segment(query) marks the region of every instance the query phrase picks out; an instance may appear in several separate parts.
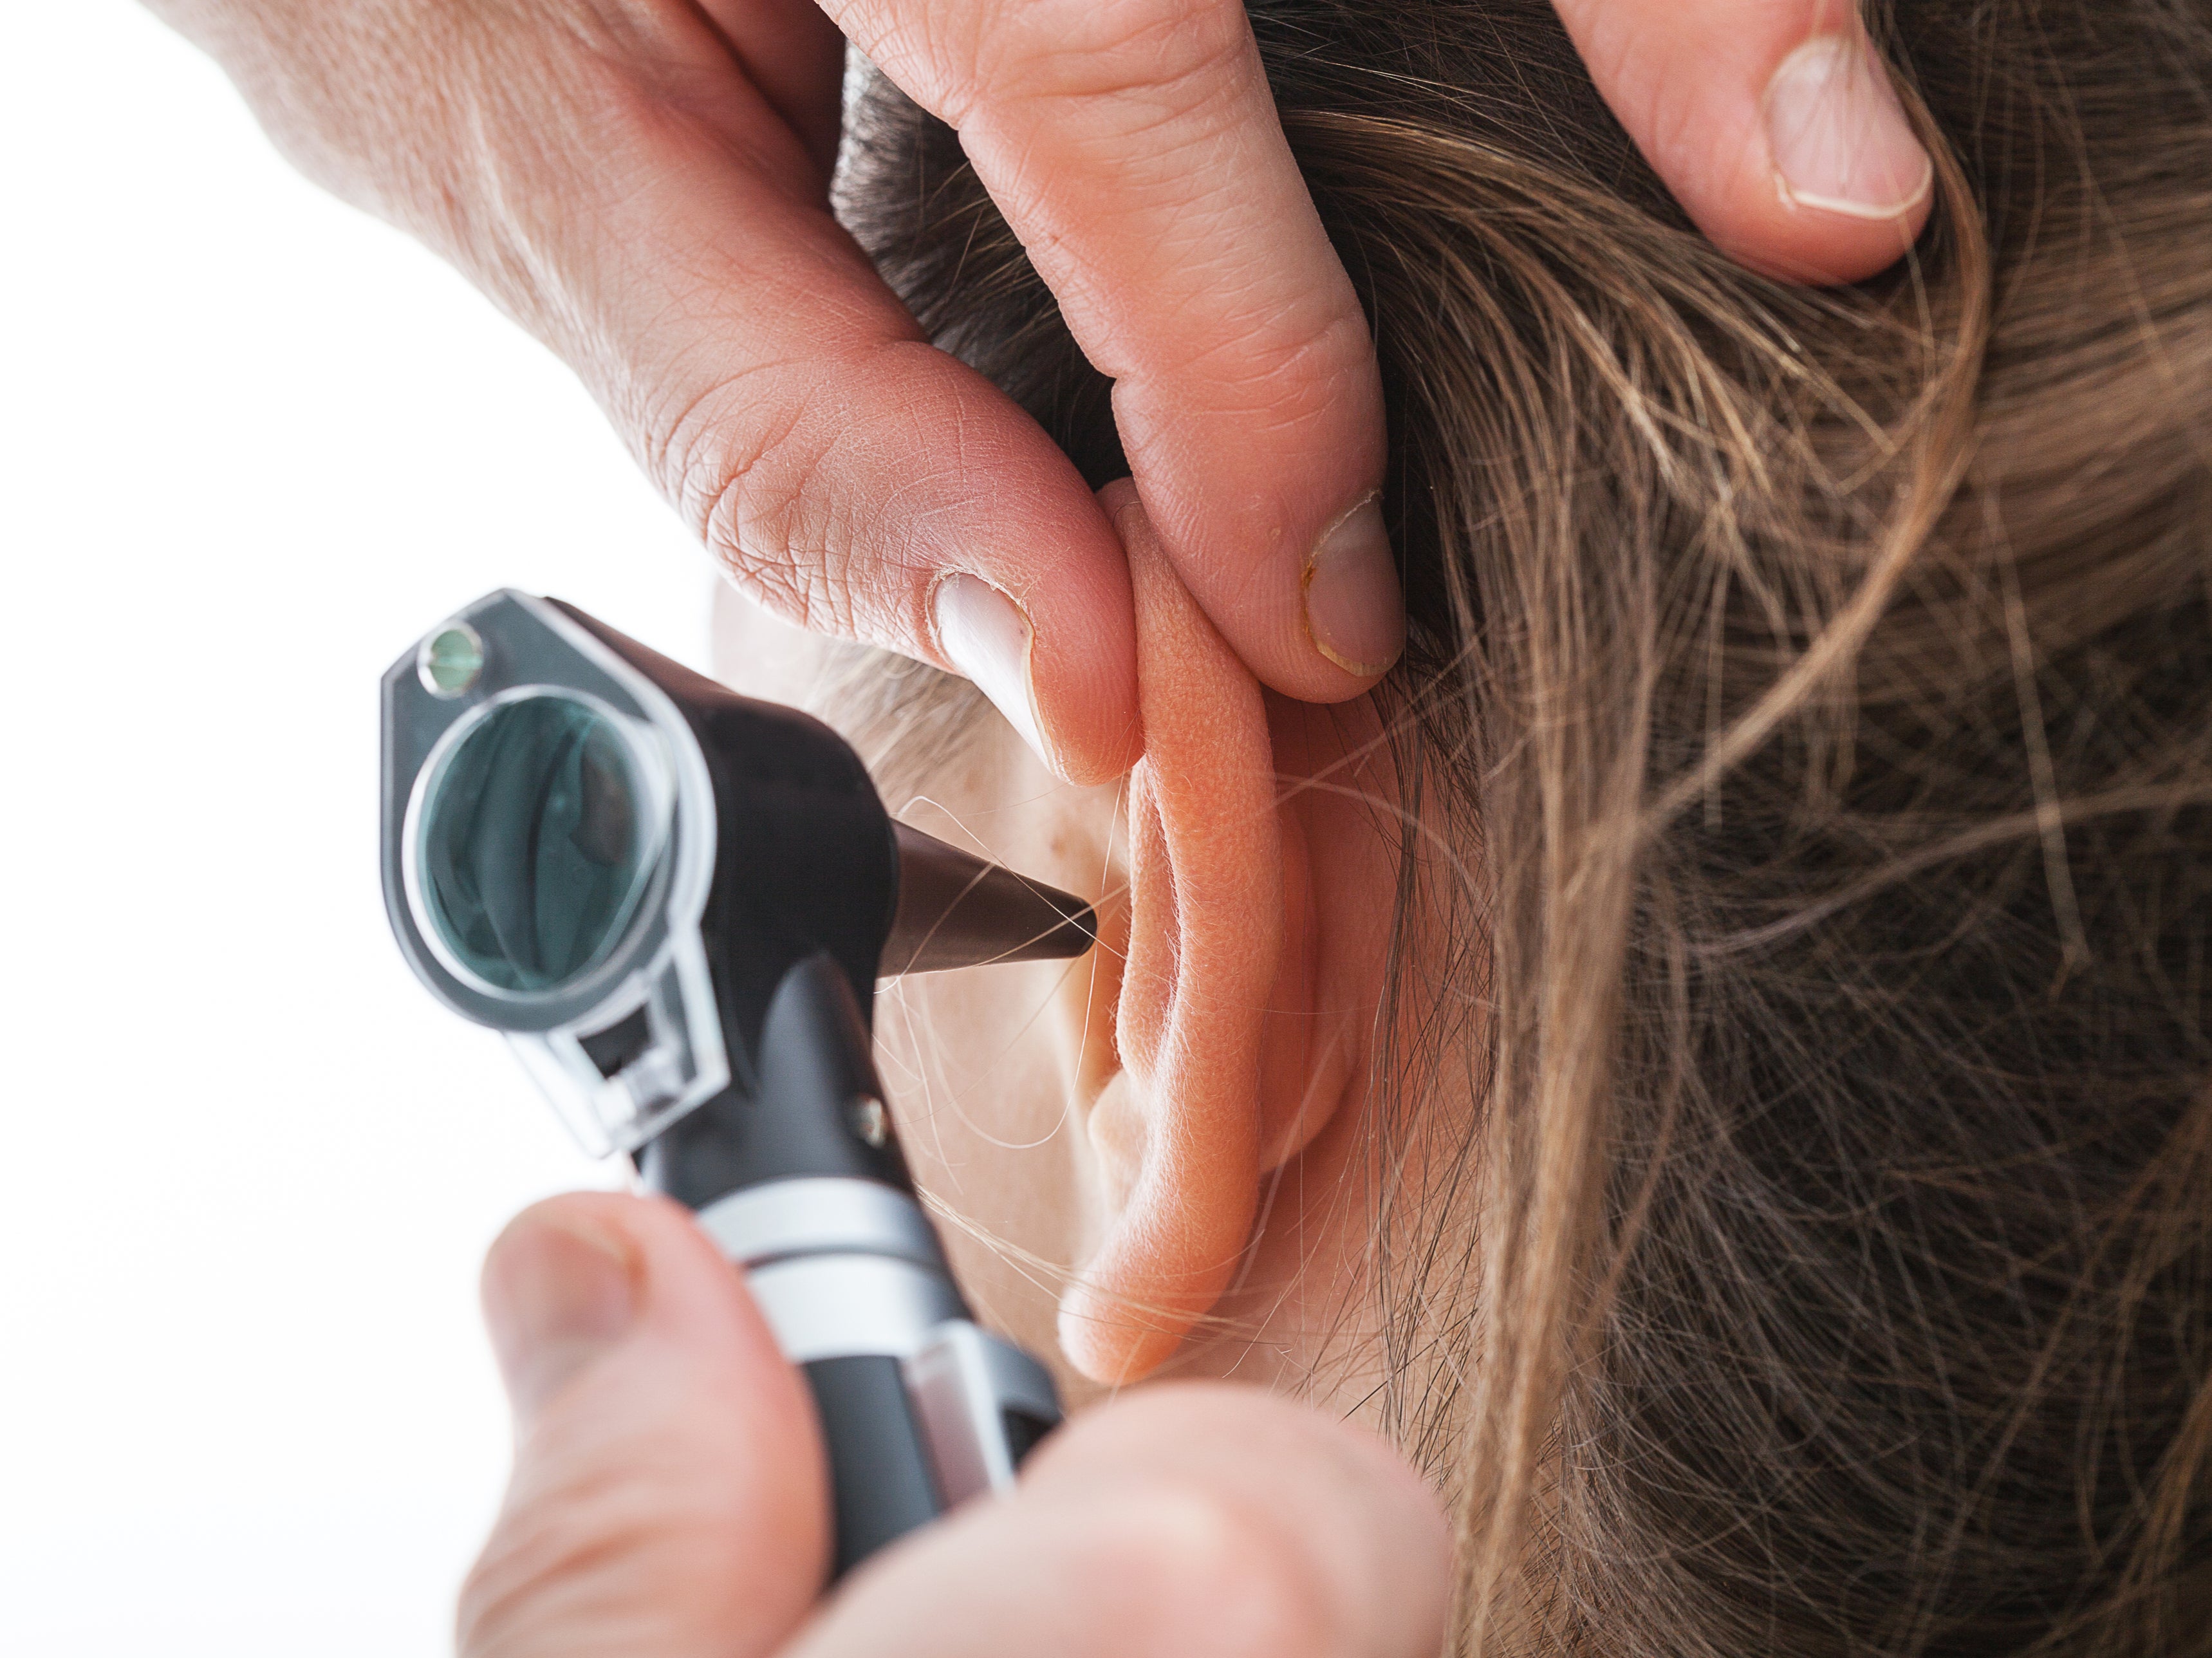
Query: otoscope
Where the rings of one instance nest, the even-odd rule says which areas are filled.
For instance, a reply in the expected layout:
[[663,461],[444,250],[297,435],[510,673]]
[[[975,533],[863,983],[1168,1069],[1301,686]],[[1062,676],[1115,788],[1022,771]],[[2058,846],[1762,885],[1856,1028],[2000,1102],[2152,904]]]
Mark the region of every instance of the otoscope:
[[1079,956],[1096,938],[1089,906],[891,820],[858,755],[829,727],[794,709],[739,696],[558,601],[501,590],[440,623],[382,679],[382,875],[387,913],[403,953],[432,993],[465,1017],[501,1030],[587,1151],[631,1156],[645,1184],[684,1203],[746,1278],[786,1357],[805,1372],[827,1447],[837,1572],[971,1496],[1008,1487],[1023,1457],[1060,1418],[1052,1380],[1036,1360],[975,1322],[916,1196],[872,1059],[871,1023],[878,978],[990,963]]

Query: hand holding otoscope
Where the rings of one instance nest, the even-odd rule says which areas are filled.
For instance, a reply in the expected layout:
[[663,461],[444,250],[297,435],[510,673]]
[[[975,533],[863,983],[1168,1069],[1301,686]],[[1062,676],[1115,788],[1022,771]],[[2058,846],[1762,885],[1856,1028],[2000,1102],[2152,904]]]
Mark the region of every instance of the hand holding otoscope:
[[805,1372],[823,1430],[834,1497],[836,1571],[973,1495],[1011,1486],[1017,1466],[1060,1416],[1051,1378],[1033,1359],[974,1323],[913,1187],[871,1059],[870,1017],[878,975],[1081,954],[1096,938],[1090,908],[890,821],[857,756],[829,728],[794,711],[740,697],[558,602],[502,591],[438,627],[384,677],[383,865],[388,913],[403,951],[428,988],[463,1015],[504,1031],[589,1151],[631,1153],[647,1185],[684,1204],[749,1282],[787,1357]]
[[[487,1302],[524,1428],[508,1505],[462,1600],[463,1658],[765,1654],[1200,1657],[1260,1651],[1427,1658],[1442,1608],[1434,1506],[1412,1473],[1363,1433],[1249,1388],[1149,1388],[1055,1434],[1059,1405],[1042,1366],[972,1321],[912,1187],[874,1074],[867,1024],[878,975],[1080,954],[1094,938],[1087,906],[890,822],[856,756],[829,729],[793,711],[739,697],[557,603],[501,592],[437,628],[385,677],[383,864],[390,920],[417,975],[456,1011],[502,1031],[587,1148],[635,1157],[645,1182],[696,1216],[611,1193],[556,1199],[510,1228],[487,1268]],[[827,1521],[831,1577],[964,1503],[966,1519],[917,1540],[808,1622],[819,1581],[816,1515]],[[1015,1471],[1049,1432],[1038,1474],[1009,1503]]]

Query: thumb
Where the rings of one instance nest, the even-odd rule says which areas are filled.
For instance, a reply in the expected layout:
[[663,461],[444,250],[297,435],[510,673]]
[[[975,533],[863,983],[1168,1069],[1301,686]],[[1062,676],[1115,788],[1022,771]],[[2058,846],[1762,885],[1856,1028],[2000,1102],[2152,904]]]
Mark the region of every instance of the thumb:
[[1692,219],[1720,246],[1751,268],[1786,278],[1827,282],[1860,280],[1893,265],[1909,248],[1929,217],[1934,166],[1862,21],[1857,0],[1556,0],[1557,7],[1607,102]]
[[492,1246],[483,1276],[485,1315],[517,1416],[516,1459],[505,1503],[460,1598],[457,1647],[461,1658],[744,1657],[775,1650],[807,1614],[826,1573],[829,1523],[817,1430],[799,1376],[784,1361],[739,1278],[682,1210],[662,1200],[594,1193],[554,1199],[523,1212]]

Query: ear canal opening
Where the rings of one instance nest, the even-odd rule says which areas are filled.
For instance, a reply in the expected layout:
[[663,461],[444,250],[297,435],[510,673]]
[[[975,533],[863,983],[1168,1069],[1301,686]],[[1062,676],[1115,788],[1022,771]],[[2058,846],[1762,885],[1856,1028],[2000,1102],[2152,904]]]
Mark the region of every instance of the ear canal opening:
[[894,920],[880,957],[879,977],[1000,963],[1071,958],[1083,954],[1095,944],[1098,923],[1090,905],[1069,894],[960,850],[902,823],[894,823],[900,875]]

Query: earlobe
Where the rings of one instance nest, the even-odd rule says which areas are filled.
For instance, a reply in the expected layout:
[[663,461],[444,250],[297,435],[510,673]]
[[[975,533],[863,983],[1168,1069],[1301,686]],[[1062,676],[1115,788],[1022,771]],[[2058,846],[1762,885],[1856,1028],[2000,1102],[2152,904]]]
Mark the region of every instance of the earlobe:
[[[1265,696],[1192,599],[1154,542],[1133,490],[1118,484],[1103,496],[1127,545],[1138,620],[1139,684],[1146,752],[1129,784],[1127,932],[1115,1019],[1119,1067],[1091,1099],[1086,1127],[1105,1218],[1097,1249],[1062,1303],[1059,1330],[1066,1354],[1086,1376],[1113,1384],[1140,1379],[1172,1355],[1235,1278],[1251,1242],[1263,1175],[1298,1151],[1329,1118],[1357,1062],[1353,1030],[1365,993],[1373,895],[1334,885],[1340,786],[1311,780],[1343,752],[1343,730],[1370,717]],[[1318,893],[1310,878],[1317,828],[1330,864],[1332,890]],[[1354,858],[1346,873],[1358,885],[1373,860]]]

